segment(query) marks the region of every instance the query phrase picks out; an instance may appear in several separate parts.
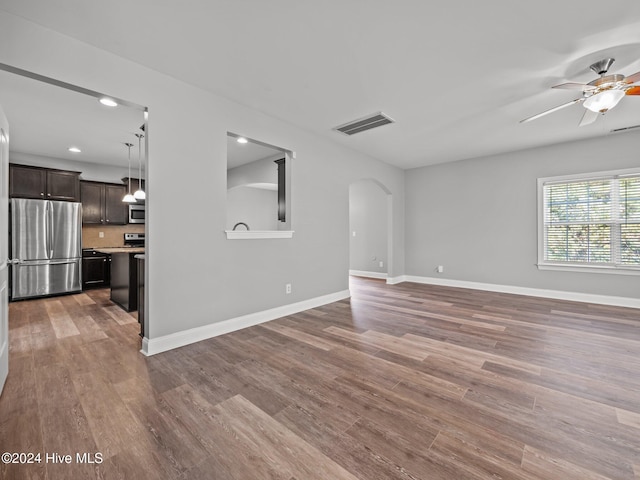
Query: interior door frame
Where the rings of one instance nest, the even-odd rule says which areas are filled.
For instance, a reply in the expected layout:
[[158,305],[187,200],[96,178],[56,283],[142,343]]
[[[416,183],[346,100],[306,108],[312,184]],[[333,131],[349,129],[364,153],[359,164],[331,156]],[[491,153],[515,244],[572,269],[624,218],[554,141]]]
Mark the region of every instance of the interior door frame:
[[9,371],[9,358],[8,299],[8,259],[9,227],[8,223],[9,213],[8,197],[9,127],[7,119],[0,105],[0,394],[1,396]]
[[[149,122],[148,118],[149,114],[148,107],[122,98],[89,89],[7,64],[0,62],[0,70],[62,88],[99,99],[106,96],[115,101],[119,105],[137,110],[143,114],[144,136],[144,148],[143,157],[141,158],[144,171],[148,173],[149,159]],[[146,354],[146,343],[148,343],[148,332],[150,331],[149,320],[149,281],[150,257],[148,249],[148,243],[146,243],[145,262],[145,275],[146,283],[144,291],[145,303],[144,327],[145,337],[143,339],[141,352]],[[7,154],[7,165],[0,181],[4,182],[3,187],[8,193],[8,144],[6,148]],[[150,206],[149,195],[149,182],[147,177],[145,188],[147,195],[146,206],[148,212]],[[145,233],[148,239],[149,224],[148,215],[145,227]],[[6,255],[4,258],[0,257],[0,262],[8,257]],[[0,209],[6,208],[0,205]],[[8,203],[6,209],[8,212]]]

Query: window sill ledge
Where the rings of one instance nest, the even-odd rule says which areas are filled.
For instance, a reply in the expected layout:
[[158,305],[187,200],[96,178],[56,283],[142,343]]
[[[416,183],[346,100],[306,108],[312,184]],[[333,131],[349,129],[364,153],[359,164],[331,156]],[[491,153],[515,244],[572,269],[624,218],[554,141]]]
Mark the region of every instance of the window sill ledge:
[[640,275],[640,268],[616,268],[608,266],[582,265],[568,264],[550,264],[546,263],[544,264],[537,264],[537,269],[542,270],[565,271],[570,272],[593,273],[607,274],[626,275],[636,276]]
[[276,231],[235,231],[225,230],[225,233],[228,240],[235,240],[258,239],[281,239],[292,238],[294,231],[290,230]]

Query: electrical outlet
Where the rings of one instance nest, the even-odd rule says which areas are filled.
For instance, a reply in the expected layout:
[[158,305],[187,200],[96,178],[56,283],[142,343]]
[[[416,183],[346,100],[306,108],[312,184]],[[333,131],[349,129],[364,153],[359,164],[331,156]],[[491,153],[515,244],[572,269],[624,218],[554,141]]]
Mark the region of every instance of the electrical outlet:
[[292,290],[292,286],[290,283],[285,285],[285,293],[287,294],[291,294]]
[[379,267],[383,267],[384,265],[383,261],[380,261],[379,263]]
[[442,265],[438,265],[436,271],[439,273],[443,273],[444,271],[444,267]]
[[353,231],[352,234],[353,237],[356,237],[356,231]]
[[104,233],[105,232],[101,231],[99,233],[99,238],[104,238]]

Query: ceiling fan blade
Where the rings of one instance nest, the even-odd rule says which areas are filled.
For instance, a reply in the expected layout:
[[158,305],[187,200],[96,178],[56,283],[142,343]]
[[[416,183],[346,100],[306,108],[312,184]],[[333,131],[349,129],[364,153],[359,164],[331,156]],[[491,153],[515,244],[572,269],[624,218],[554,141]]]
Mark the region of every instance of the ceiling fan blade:
[[625,77],[624,82],[630,84],[636,83],[636,82],[640,81],[640,72],[635,73],[635,74]]
[[583,101],[585,99],[582,97],[577,99],[576,99],[561,105],[557,106],[545,111],[524,119],[519,122],[521,123],[525,123],[536,119],[564,108]]
[[625,91],[626,95],[640,95],[640,86],[634,86]]
[[585,107],[585,111],[579,124],[580,128],[582,126],[588,125],[596,121],[598,117],[601,114],[598,112],[594,112],[586,108]]
[[563,89],[567,89],[587,91],[593,90],[597,87],[591,85],[571,82],[567,83],[565,83],[553,86],[551,88]]

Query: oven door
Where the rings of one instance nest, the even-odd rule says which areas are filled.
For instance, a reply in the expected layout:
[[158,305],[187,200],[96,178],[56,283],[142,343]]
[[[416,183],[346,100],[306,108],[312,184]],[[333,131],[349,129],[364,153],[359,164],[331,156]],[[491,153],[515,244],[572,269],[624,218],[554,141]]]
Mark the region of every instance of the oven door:
[[129,205],[129,218],[128,222],[132,224],[145,224],[145,205]]

